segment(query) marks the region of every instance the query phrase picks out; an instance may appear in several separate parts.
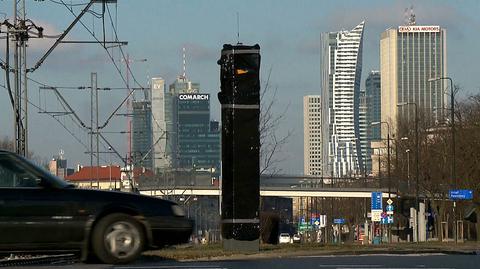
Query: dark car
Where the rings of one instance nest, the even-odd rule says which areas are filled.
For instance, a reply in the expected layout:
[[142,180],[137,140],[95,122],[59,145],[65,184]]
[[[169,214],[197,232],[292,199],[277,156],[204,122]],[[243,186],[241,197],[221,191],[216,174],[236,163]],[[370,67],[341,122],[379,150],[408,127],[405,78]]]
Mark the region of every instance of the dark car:
[[115,264],[131,262],[139,256],[143,250],[187,242],[191,234],[193,225],[192,221],[186,218],[183,209],[173,202],[132,193],[81,189],[75,188],[72,184],[57,178],[22,157],[7,151],[0,151],[0,252],[9,253],[17,252],[70,251],[77,250],[81,251],[82,260],[95,256],[102,262]]

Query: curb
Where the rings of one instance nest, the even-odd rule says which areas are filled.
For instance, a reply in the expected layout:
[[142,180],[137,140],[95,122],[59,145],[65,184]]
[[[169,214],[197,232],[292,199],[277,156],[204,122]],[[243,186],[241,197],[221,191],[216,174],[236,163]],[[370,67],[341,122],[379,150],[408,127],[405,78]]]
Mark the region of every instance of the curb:
[[434,254],[457,255],[480,255],[480,250],[451,250],[429,249],[424,249],[386,250],[377,250],[373,249],[371,250],[348,250],[342,251],[314,250],[284,252],[278,253],[273,252],[267,253],[243,254],[234,254],[227,256],[214,256],[189,259],[178,259],[178,261],[188,262],[197,261],[218,261],[258,259],[281,258],[286,258],[291,257],[291,258],[314,255],[336,256],[357,255],[379,255],[388,254],[397,255],[420,254]]

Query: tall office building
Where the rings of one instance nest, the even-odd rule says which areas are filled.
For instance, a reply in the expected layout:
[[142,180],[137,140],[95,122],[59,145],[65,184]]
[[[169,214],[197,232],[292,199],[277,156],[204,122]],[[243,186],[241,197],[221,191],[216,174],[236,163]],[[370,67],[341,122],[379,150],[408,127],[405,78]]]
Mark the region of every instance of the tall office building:
[[359,167],[363,166],[362,162],[359,138],[359,100],[362,65],[362,50],[364,22],[349,31],[323,33],[321,37],[322,41],[321,76],[322,84],[322,138],[324,145],[322,152],[324,162],[323,167],[324,174],[336,177],[354,176],[360,173]]
[[359,137],[361,153],[360,155],[362,159],[360,163],[363,163],[363,166],[360,166],[359,169],[364,176],[367,172],[371,170],[371,152],[370,141],[368,135],[369,128],[369,124],[367,116],[369,110],[366,92],[362,90],[359,97]]
[[166,90],[164,79],[152,79],[152,116],[153,142],[155,146],[155,155],[154,159],[156,173],[164,170],[187,171],[207,171],[217,178],[220,172],[220,132],[218,122],[210,121],[210,94],[200,94],[200,84],[190,81],[183,75],[178,77]]
[[153,150],[152,145],[153,145],[152,130],[152,119],[151,101],[134,101],[133,104],[132,135],[133,147],[132,158],[133,156],[133,162],[135,166],[139,166],[151,169],[153,168],[153,159],[152,155]]
[[177,147],[178,169],[197,171],[210,171],[212,175],[218,175],[220,168],[220,159],[221,155],[220,148],[220,132],[218,122],[210,122],[210,95],[197,93],[182,93],[177,95],[177,101],[176,112],[178,120],[177,133]]
[[380,125],[371,125],[372,122],[381,122],[381,86],[380,71],[371,71],[365,82],[366,103],[367,109],[368,138],[371,141],[381,140],[380,129]]
[[178,138],[178,95],[181,94],[195,93],[199,93],[200,89],[200,85],[197,83],[193,83],[186,78],[184,74],[180,76],[178,76],[174,83],[170,84],[168,90],[165,94],[165,115],[167,136],[165,153],[167,158],[170,160],[169,165],[170,168],[178,168],[180,164],[179,165],[178,146],[179,145]]
[[304,110],[303,108],[304,128],[304,175],[322,175],[322,158],[321,127],[321,99],[320,95],[309,95],[303,97],[303,102]]
[[[445,79],[432,82],[427,81],[431,78],[445,77],[447,73],[446,42],[446,30],[438,26],[418,26],[413,19],[409,25],[400,26],[396,29],[388,29],[381,34],[380,49],[381,81],[381,120],[390,123],[392,133],[396,132],[399,120],[403,119],[413,122],[416,108],[412,105],[397,106],[402,103],[413,103],[417,104],[419,116],[425,120],[427,124],[433,124],[444,120],[446,96],[445,89]],[[382,137],[386,136],[386,126],[382,126]]]
[[54,156],[50,161],[48,166],[49,168],[49,172],[54,175],[58,177],[63,179],[64,178],[68,175],[67,160],[63,158],[63,153],[62,153],[58,156]]
[[172,123],[166,116],[167,110],[165,109],[166,101],[165,80],[159,77],[159,78],[151,78],[151,116],[152,138],[153,148],[152,155],[154,172],[156,172],[170,166],[171,160],[167,158],[166,152],[167,146],[167,137],[170,135],[167,131],[167,122]]

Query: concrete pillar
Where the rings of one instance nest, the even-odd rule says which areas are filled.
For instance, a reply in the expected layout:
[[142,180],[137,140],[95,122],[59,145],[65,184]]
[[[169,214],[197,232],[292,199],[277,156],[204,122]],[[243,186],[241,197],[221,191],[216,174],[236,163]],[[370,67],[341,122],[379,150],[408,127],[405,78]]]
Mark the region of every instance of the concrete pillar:
[[419,233],[418,231],[419,237],[419,242],[425,242],[426,240],[426,230],[425,211],[425,204],[423,203],[419,203],[418,221],[418,225]]
[[408,227],[412,228],[413,234],[413,242],[417,242],[417,216],[416,209],[414,208],[410,208],[410,220],[409,222],[410,226]]

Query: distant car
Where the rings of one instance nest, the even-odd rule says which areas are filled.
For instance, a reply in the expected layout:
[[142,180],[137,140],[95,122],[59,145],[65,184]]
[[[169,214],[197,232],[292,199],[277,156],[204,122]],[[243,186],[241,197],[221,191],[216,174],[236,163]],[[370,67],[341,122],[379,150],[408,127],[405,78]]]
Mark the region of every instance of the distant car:
[[301,242],[301,238],[299,234],[294,234],[292,237],[293,244],[294,243],[299,243]]
[[119,264],[134,261],[144,250],[162,247],[162,246],[187,242],[192,232],[193,222],[185,217],[183,209],[175,203],[160,199],[131,193],[82,189],[78,189],[72,184],[55,177],[22,157],[10,152],[0,150],[0,252],[4,253],[23,252],[80,251],[82,260],[93,255],[104,263]]
[[287,233],[281,233],[279,236],[279,242],[280,244],[285,243],[290,243],[290,235]]

